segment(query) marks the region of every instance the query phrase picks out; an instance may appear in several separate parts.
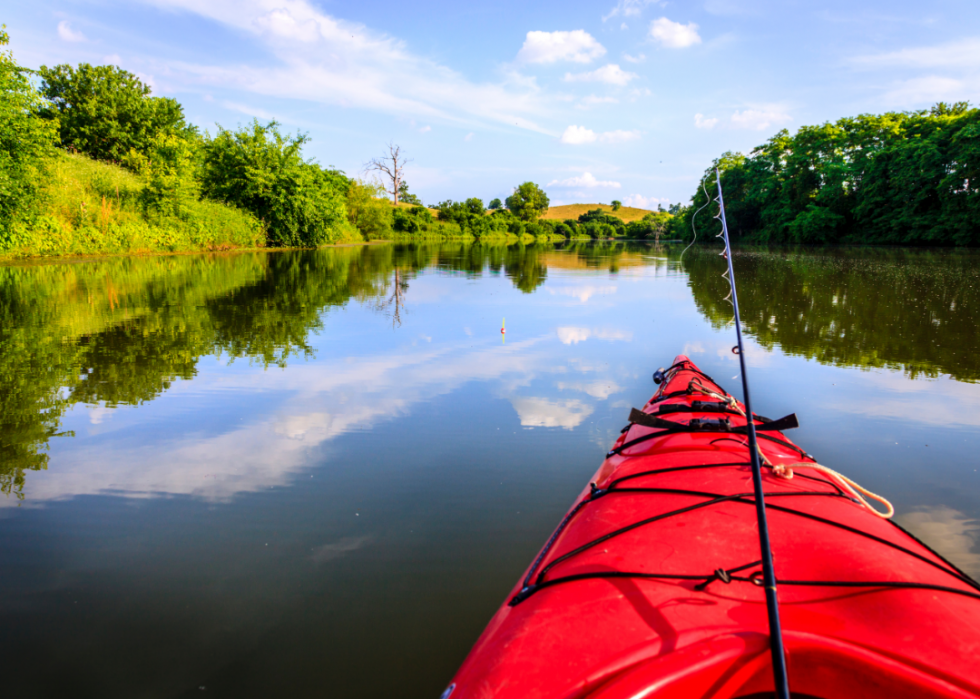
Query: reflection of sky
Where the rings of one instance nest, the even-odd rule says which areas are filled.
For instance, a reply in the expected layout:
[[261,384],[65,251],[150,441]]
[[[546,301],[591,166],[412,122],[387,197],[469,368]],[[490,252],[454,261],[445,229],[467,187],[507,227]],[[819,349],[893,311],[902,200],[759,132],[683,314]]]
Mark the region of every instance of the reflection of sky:
[[[140,677],[140,684],[115,694],[173,695],[173,672],[185,674],[178,684],[234,696],[302,695],[310,687],[348,682],[337,695],[401,696],[407,685],[414,695],[436,696],[497,605],[599,464],[633,406],[641,406],[655,389],[650,374],[682,351],[738,395],[738,365],[732,328],[715,331],[696,310],[685,277],[674,268],[567,269],[552,266],[543,287],[524,295],[503,275],[470,276],[429,269],[410,281],[400,328],[366,302],[326,312],[321,333],[310,338],[317,356],[279,369],[207,356],[198,362],[198,374],[139,407],[76,406],[61,426],[77,435],[52,440],[48,470],[27,472],[23,507],[4,497],[0,554],[11,573],[0,577],[0,616],[11,640],[0,646],[27,686],[48,667],[75,668],[71,686],[102,687],[100,677]],[[910,381],[899,373],[829,366],[748,343],[746,354],[756,411],[774,418],[796,411],[803,426],[791,436],[819,459],[894,501],[902,523],[970,572],[980,572],[980,474],[977,469],[979,386],[942,379]]]
[[[53,441],[49,470],[27,475],[26,505],[98,493],[139,498],[188,495],[210,501],[227,501],[237,494],[287,486],[332,457],[339,437],[355,432],[374,433],[383,440],[387,424],[402,420],[438,441],[439,426],[417,422],[418,407],[444,397],[464,403],[475,386],[486,385],[491,401],[502,401],[521,428],[575,434],[595,448],[596,466],[631,405],[641,405],[653,389],[649,374],[682,350],[733,391],[738,385],[737,357],[731,352],[733,330],[713,331],[696,311],[682,275],[659,270],[632,267],[620,272],[551,269],[544,287],[525,295],[499,274],[475,278],[428,271],[411,280],[402,327],[392,329],[389,319],[357,304],[326,315],[324,331],[312,338],[317,358],[267,370],[240,361],[230,365],[219,359],[202,359],[196,379],[177,383],[159,399],[138,408],[77,407],[64,422],[78,436]],[[913,507],[949,507],[935,486],[929,499],[904,490],[907,483],[930,483],[918,460],[946,455],[946,468],[955,470],[975,438],[950,437],[950,430],[980,426],[980,387],[947,380],[910,380],[894,372],[835,368],[761,349],[750,342],[746,355],[759,411],[774,417],[795,410],[803,423],[798,439],[812,452],[832,455],[836,466]],[[932,430],[939,433],[905,444],[910,434]],[[507,322],[506,342],[499,341],[501,319]],[[562,436],[541,437],[543,446]],[[980,489],[968,480],[968,491]]]

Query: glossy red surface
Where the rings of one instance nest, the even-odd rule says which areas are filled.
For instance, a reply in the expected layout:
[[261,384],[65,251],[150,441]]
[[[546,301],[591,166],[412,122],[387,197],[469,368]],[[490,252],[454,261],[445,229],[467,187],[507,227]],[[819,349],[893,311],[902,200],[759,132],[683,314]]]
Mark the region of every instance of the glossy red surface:
[[[647,440],[606,459],[593,479],[599,489],[614,488],[596,498],[587,487],[573,505],[574,514],[547,547],[534,571],[534,581],[547,583],[515,605],[508,604],[523,588],[522,577],[481,636],[452,681],[451,699],[475,697],[583,697],[617,699],[648,697],[744,697],[773,690],[763,589],[746,580],[714,581],[701,591],[695,587],[717,569],[728,570],[758,561],[760,554],[746,437],[707,432],[674,434]],[[839,588],[783,584],[778,589],[792,693],[817,697],[980,697],[980,599],[938,590],[871,587]],[[937,585],[978,594],[978,590],[951,573],[952,567],[904,531],[841,494],[825,475],[782,479],[765,468],[764,480],[776,575],[779,581],[903,581]],[[666,405],[713,399],[697,393],[661,400],[657,397],[688,388],[698,369],[681,355],[665,383],[643,411],[654,415]],[[567,553],[627,525],[711,500],[713,495],[741,495],[644,524],[560,561]],[[700,580],[589,577],[548,585],[548,580],[613,571],[700,576]],[[794,449],[762,438],[759,445],[772,464],[805,461]],[[664,419],[686,423],[692,418],[719,418],[717,413],[662,413]],[[837,522],[882,539],[877,541],[781,508]],[[614,446],[659,430],[634,424]],[[732,575],[746,577],[761,568],[756,564]],[[726,414],[734,427],[746,425],[743,417]],[[668,471],[663,470],[711,464],[733,465]],[[656,488],[659,492],[625,492],[625,488]],[[907,548],[921,559],[886,544]],[[767,433],[788,442],[785,434]]]

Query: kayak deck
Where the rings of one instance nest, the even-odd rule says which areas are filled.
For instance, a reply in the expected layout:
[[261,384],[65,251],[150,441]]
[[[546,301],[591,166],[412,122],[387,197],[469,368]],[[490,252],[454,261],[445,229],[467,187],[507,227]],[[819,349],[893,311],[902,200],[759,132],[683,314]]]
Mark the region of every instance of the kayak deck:
[[[444,696],[457,697],[745,697],[773,691],[757,525],[744,418],[736,406],[712,405],[708,394],[725,392],[685,357],[679,355],[656,396],[631,421],[600,468],[475,645]],[[763,476],[791,688],[795,697],[980,697],[980,587],[893,522],[877,517],[824,473],[797,472],[793,478],[780,477],[766,466]],[[771,465],[813,461],[778,429],[767,429],[758,445]],[[795,424],[793,419],[761,423],[757,427]]]

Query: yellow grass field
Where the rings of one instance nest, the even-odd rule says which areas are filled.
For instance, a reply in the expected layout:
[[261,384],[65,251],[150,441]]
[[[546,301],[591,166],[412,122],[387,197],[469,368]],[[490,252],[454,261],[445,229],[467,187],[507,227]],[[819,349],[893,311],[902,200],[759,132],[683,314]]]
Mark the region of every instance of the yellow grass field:
[[540,218],[561,220],[572,219],[577,220],[579,216],[590,210],[598,208],[614,216],[618,217],[627,223],[641,219],[651,211],[643,209],[622,206],[618,211],[613,211],[611,206],[607,204],[573,204],[564,206],[552,207]]

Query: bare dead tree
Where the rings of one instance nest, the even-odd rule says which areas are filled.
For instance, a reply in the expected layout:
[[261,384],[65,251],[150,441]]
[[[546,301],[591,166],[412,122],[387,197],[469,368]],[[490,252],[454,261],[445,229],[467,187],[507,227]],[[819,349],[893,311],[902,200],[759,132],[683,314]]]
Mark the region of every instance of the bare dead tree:
[[[392,195],[394,204],[398,204],[399,190],[403,180],[403,168],[410,160],[403,157],[399,146],[390,142],[387,146],[388,154],[384,156],[370,160],[365,166],[366,171],[377,171],[385,181],[385,190]],[[386,186],[390,182],[391,187]]]
[[393,283],[390,295],[387,288],[375,304],[376,309],[383,312],[391,318],[393,327],[400,327],[402,323],[402,313],[405,308],[405,295],[408,289],[408,281],[400,271],[400,269],[396,267],[394,271]]

